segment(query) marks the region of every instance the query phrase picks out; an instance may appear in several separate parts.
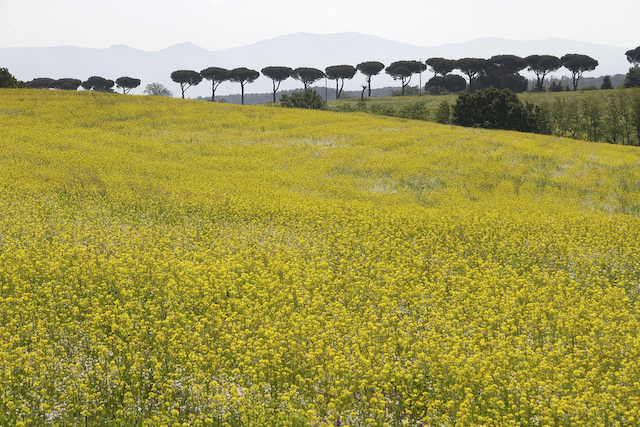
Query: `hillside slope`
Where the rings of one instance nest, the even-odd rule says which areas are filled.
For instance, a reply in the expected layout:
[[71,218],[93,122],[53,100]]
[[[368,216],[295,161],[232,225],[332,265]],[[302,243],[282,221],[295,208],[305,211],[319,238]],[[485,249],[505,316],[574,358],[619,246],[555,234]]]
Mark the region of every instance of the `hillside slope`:
[[[411,203],[424,207],[467,205],[494,199],[509,202],[518,193],[522,205],[537,205],[540,198],[559,201],[557,208],[570,206],[581,211],[636,212],[638,207],[633,198],[622,205],[613,201],[625,187],[622,182],[635,182],[634,167],[640,153],[637,149],[571,141],[559,138],[451,127],[365,115],[288,110],[270,106],[245,107],[194,102],[181,102],[162,98],[34,90],[20,91],[3,91],[2,120],[9,135],[24,133],[23,139],[33,145],[32,150],[46,146],[45,160],[35,159],[41,180],[17,181],[14,185],[43,185],[47,193],[55,193],[68,186],[73,177],[67,171],[83,169],[101,177],[108,195],[111,185],[119,192],[123,183],[110,183],[113,173],[127,180],[137,180],[148,163],[184,168],[188,165],[205,168],[202,178],[206,183],[222,190],[239,185],[217,168],[219,157],[237,156],[252,147],[266,151],[273,160],[252,156],[241,158],[260,174],[242,174],[241,180],[259,180],[241,188],[245,191],[257,191],[258,182],[276,192],[294,195],[297,191],[317,193],[318,197]],[[3,175],[9,182],[30,170],[10,154],[4,158]],[[70,148],[54,148],[61,144],[79,151],[76,158],[64,156],[65,164],[54,157]],[[185,169],[184,176],[175,176],[174,181],[196,179],[191,169]],[[174,192],[180,198],[184,189],[161,185],[165,192]],[[365,188],[383,183],[387,191],[371,192]],[[279,180],[291,181],[293,177],[304,181],[289,185],[274,185]],[[169,152],[177,158],[162,159],[158,152]],[[440,181],[437,186],[410,182]],[[10,149],[15,142],[5,138],[5,148]],[[150,157],[131,155],[143,149]],[[101,163],[85,165],[89,158]],[[189,192],[206,191],[193,187]],[[275,180],[264,180],[264,173]],[[336,173],[345,168],[349,173]],[[298,173],[288,170],[295,166]]]
[[634,424],[639,417],[640,361],[638,286],[640,279],[640,153],[638,149],[508,132],[474,130],[383,117],[204,103],[161,98],[30,90],[0,91],[0,337],[0,425],[9,425],[287,425],[571,425]]

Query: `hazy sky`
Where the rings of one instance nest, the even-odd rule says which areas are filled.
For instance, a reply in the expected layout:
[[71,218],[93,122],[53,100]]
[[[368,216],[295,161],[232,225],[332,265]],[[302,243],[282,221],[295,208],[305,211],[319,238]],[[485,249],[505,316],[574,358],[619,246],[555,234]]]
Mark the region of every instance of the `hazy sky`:
[[320,34],[353,31],[422,46],[430,46],[465,42],[482,37],[490,36],[520,40],[536,40],[556,37],[632,48],[640,45],[640,0],[536,0],[532,1],[510,0],[406,0],[400,1],[358,0],[125,0],[98,1],[94,0],[0,0],[0,47],[36,47],[66,45],[101,48],[120,44],[151,51],[188,41],[207,49],[214,50],[250,44],[261,40],[303,31]]

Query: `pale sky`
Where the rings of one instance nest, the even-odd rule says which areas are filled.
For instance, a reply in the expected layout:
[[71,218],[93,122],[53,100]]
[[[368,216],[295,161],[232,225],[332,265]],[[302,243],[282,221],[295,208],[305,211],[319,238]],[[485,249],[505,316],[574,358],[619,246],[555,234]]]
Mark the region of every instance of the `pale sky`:
[[159,50],[178,43],[191,42],[211,51],[245,45],[286,34],[301,32],[324,34],[353,31],[421,46],[436,46],[451,43],[461,43],[487,36],[518,40],[538,40],[556,37],[601,44],[633,48],[640,45],[640,0],[536,0],[532,1],[510,0],[411,0],[395,1],[361,0],[112,0],[107,2],[92,0],[0,0],[0,47],[39,47],[67,45],[102,48],[122,44],[148,51]]

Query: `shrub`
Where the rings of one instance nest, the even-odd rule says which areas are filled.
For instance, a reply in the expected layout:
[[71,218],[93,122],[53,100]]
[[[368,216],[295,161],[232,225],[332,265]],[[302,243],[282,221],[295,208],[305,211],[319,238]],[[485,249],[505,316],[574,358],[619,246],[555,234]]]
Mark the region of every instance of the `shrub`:
[[368,112],[367,105],[365,101],[360,101],[356,103],[342,103],[335,105],[331,108],[332,111],[341,112]]
[[389,105],[379,104],[374,104],[370,105],[369,110],[372,114],[384,115],[389,116],[396,116],[398,115],[397,111],[393,107]]
[[407,104],[402,107],[398,113],[399,117],[408,119],[421,120],[427,121],[429,117],[429,112],[425,101],[418,101],[418,102]]
[[514,92],[508,89],[502,89],[488,88],[472,94],[464,93],[460,95],[453,108],[453,124],[470,127],[480,127],[490,129],[502,129],[529,132],[533,131],[535,118],[525,107]]
[[308,109],[325,110],[328,108],[325,100],[314,90],[309,87],[302,92],[295,92],[290,95],[283,94],[280,100],[280,106],[288,108],[299,108]]
[[451,124],[451,119],[452,109],[450,104],[446,100],[439,103],[437,108],[435,112],[435,122],[443,124]]

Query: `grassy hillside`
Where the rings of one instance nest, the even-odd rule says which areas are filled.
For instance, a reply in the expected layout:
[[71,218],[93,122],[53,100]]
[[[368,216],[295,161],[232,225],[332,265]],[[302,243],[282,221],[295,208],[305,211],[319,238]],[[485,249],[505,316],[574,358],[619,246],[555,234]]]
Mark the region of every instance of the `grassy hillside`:
[[[539,105],[545,103],[552,103],[557,99],[574,100],[581,101],[586,97],[597,95],[605,96],[615,92],[616,90],[581,90],[577,91],[551,92],[525,92],[517,95],[523,102],[528,101],[534,104]],[[401,108],[407,105],[420,101],[425,102],[426,106],[431,110],[435,110],[440,102],[445,101],[451,104],[455,103],[458,95],[425,95],[419,96],[397,96],[373,98],[365,98],[365,102],[369,104],[393,106],[395,108]],[[329,106],[334,109],[342,104],[349,105],[355,105],[360,102],[360,98],[353,98],[349,99],[329,100]],[[625,90],[630,93],[633,90]]]
[[638,425],[640,402],[639,282],[640,278],[640,150],[632,148],[515,133],[475,130],[376,116],[217,104],[161,98],[32,90],[5,90],[0,97],[0,425],[219,425],[390,426],[409,425]]
[[[400,96],[378,97],[365,98],[365,102],[369,105],[373,105],[390,106],[396,108],[401,108],[407,105],[420,101],[425,103],[429,110],[434,110],[442,101],[446,101],[451,104],[455,103],[458,95],[440,95],[436,96],[432,95],[423,95],[421,96]],[[355,98],[334,100],[329,101],[328,104],[331,109],[339,109],[341,105],[350,105],[355,107],[361,100],[354,97]]]

